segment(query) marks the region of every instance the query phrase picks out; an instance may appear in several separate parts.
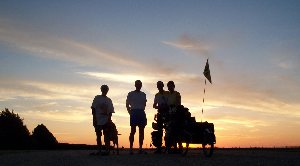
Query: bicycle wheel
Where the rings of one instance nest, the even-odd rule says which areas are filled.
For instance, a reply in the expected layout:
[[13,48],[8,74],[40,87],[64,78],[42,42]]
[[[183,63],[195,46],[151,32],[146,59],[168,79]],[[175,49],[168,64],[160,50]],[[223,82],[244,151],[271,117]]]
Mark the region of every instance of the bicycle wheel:
[[182,141],[185,142],[186,146],[184,147],[182,151],[182,155],[185,156],[187,154],[189,147],[190,142],[191,144],[192,136],[188,131],[184,130],[182,134],[184,136],[181,138],[185,139]]
[[202,146],[203,152],[206,157],[211,157],[213,155],[214,147],[214,143],[210,143],[208,144],[202,144]]
[[212,134],[208,133],[209,132],[204,132],[203,137],[203,141],[202,146],[203,152],[206,157],[211,157],[213,153],[214,149],[214,143],[213,139]]
[[186,156],[187,153],[189,148],[189,142],[186,142],[186,146],[182,149],[182,156]]

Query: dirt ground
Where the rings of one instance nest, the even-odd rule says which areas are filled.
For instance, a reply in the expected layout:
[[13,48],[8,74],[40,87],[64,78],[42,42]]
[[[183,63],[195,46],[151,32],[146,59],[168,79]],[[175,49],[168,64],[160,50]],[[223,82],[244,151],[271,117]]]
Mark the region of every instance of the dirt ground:
[[39,150],[17,151],[0,151],[0,165],[3,166],[84,166],[95,165],[99,166],[104,165],[114,165],[119,166],[124,165],[133,166],[138,165],[155,166],[153,165],[173,166],[182,165],[191,166],[195,165],[200,166],[212,165],[225,166],[244,166],[249,165],[253,166],[260,165],[291,165],[300,166],[300,149],[217,149],[211,158],[206,158],[200,149],[196,150],[192,150],[188,152],[187,156],[184,157],[177,154],[153,154],[153,150],[148,150],[148,154],[137,154],[129,155],[128,151],[125,150],[121,151],[120,155],[116,155],[112,154],[108,156],[94,156],[88,155],[94,151],[88,150],[65,150],[53,151]]

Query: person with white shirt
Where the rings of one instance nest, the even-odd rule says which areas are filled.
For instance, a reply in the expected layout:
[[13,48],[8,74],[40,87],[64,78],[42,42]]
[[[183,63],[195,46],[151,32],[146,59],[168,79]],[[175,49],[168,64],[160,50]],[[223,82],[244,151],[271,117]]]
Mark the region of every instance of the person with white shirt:
[[[110,145],[108,129],[108,122],[112,120],[111,119],[112,113],[114,113],[114,109],[112,101],[109,97],[106,96],[110,88],[106,85],[102,85],[100,89],[102,94],[100,95],[95,96],[91,107],[92,111],[93,119],[93,125],[95,129],[98,149],[99,151],[94,154],[108,155],[109,153],[109,149]],[[102,134],[102,130],[103,130],[105,146],[106,148],[105,152],[101,153],[102,145],[101,138]]]
[[140,127],[139,128],[139,153],[142,154],[146,154],[146,152],[142,150],[143,143],[144,137],[144,129],[147,124],[147,120],[145,110],[147,99],[146,100],[146,95],[145,93],[141,91],[142,86],[142,82],[140,80],[136,80],[135,83],[136,90],[129,92],[126,100],[126,104],[127,110],[130,115],[130,120],[131,132],[129,137],[130,145],[130,154],[134,154],[133,153],[132,147],[133,148],[134,137],[136,130],[136,126]]

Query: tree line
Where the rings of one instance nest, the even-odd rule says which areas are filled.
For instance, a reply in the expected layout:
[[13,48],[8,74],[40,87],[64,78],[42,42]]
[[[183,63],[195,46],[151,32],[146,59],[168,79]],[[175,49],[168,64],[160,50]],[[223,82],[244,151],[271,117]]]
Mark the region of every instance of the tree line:
[[0,149],[56,149],[58,146],[58,142],[54,135],[49,131],[45,125],[41,124],[34,128],[34,129],[31,134],[28,129],[24,123],[22,118],[12,110],[11,112],[8,108],[6,108],[0,112]]

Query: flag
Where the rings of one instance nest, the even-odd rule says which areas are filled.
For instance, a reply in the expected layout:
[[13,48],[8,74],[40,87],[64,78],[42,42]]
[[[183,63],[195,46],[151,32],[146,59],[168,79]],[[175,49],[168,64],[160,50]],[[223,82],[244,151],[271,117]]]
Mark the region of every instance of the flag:
[[204,74],[204,75],[208,80],[211,84],[212,84],[210,72],[209,66],[208,59],[207,60],[203,74]]

